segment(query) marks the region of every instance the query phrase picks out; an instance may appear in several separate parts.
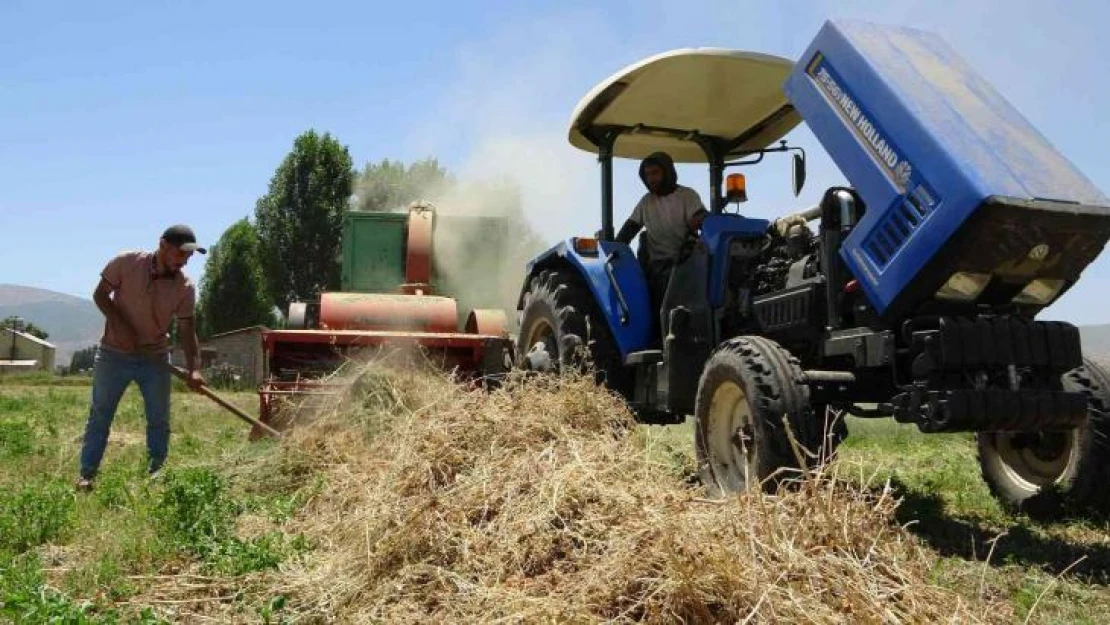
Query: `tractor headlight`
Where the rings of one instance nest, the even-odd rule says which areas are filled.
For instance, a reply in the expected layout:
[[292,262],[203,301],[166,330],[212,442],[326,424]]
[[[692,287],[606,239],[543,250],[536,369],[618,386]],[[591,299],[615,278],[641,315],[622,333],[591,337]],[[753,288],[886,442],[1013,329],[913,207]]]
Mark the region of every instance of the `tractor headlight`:
[[953,274],[943,286],[937,292],[935,296],[939,299],[958,301],[974,301],[985,288],[991,279],[991,275],[987,274],[967,272],[958,272]]
[[1018,295],[1014,297],[1013,302],[1017,304],[1036,305],[1043,306],[1049,304],[1058,296],[1066,281],[1059,279],[1047,279],[1041,278],[1032,280],[1026,286]]

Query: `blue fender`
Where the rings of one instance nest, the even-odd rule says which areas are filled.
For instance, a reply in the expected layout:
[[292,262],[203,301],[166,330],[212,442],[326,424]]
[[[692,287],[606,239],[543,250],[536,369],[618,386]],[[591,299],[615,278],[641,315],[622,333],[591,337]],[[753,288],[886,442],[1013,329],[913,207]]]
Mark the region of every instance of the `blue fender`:
[[[531,277],[536,271],[559,266],[569,267],[577,271],[587,285],[608,326],[623,359],[630,353],[648,348],[652,341],[655,324],[647,282],[638,260],[629,245],[613,241],[598,241],[599,252],[595,254],[583,254],[574,249],[574,238],[559,242],[527,263],[527,276],[518,301],[518,310],[523,308],[523,296]],[[607,259],[612,256],[611,270],[627,308],[627,315],[606,270]]]

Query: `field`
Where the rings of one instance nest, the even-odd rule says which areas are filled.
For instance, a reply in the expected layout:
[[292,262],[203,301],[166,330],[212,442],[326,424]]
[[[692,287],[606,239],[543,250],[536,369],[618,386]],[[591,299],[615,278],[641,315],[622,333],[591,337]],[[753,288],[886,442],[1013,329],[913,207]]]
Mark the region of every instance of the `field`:
[[[554,388],[513,387],[490,397],[462,392],[433,377],[405,374],[363,376],[343,400],[284,442],[246,443],[246,426],[199,395],[174,392],[170,465],[158,481],[145,478],[142,404],[134,387],[124,397],[95,492],[79,495],[72,488],[89,391],[79,380],[0,378],[0,619],[22,622],[202,622],[449,621],[672,621],[963,622],[1097,623],[1110,612],[1110,529],[1105,521],[1034,522],[1002,512],[981,481],[969,435],[922,436],[911,426],[855,419],[839,460],[794,493],[720,503],[701,499],[694,482],[690,428],[631,426],[610,397],[573,382]],[[227,398],[249,410],[256,404],[253,393],[228,393]]]

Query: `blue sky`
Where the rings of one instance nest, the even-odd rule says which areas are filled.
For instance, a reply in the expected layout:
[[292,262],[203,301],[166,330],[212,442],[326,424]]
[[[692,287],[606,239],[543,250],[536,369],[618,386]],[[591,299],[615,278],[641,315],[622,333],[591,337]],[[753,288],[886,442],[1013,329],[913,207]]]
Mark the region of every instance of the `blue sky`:
[[[628,63],[663,50],[689,46],[723,46],[797,57],[827,18],[844,17],[911,25],[939,32],[1097,185],[1110,194],[1110,163],[1102,155],[1110,141],[1110,126],[1098,123],[1110,100],[1104,60],[1110,57],[1110,40],[1100,32],[1110,20],[1110,7],[1092,2],[1068,2],[1066,7],[1031,1],[792,2],[605,2],[345,3],[235,2],[62,3],[9,0],[0,4],[0,268],[0,283],[25,284],[88,297],[105,262],[120,249],[151,248],[166,224],[190,222],[204,241],[214,242],[229,224],[249,214],[296,135],[309,128],[330,132],[349,147],[357,165],[386,158],[409,161],[432,154],[462,177],[514,176],[523,187],[529,220],[550,239],[595,231],[598,222],[596,161],[565,143],[566,120],[577,101],[592,85]],[[813,204],[822,188],[844,180],[804,127],[788,137],[810,153],[809,183],[801,198],[792,198],[785,158],[749,172],[750,215],[768,217]],[[1110,309],[1097,303],[1110,285],[1110,261],[1105,254],[1088,269],[1081,284],[1048,311],[1054,316],[1082,323],[1110,323]],[[630,162],[617,169],[618,222],[642,191]],[[705,172],[683,167],[681,180],[704,192]],[[186,269],[195,280],[203,274],[202,256]]]

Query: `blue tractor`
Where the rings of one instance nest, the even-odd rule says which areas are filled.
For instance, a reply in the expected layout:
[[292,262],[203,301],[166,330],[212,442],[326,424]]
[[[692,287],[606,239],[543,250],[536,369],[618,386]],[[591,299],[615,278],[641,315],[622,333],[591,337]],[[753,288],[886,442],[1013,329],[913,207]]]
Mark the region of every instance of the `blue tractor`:
[[[519,301],[518,354],[523,367],[540,371],[587,365],[648,424],[682,423],[692,415],[701,477],[711,492],[726,493],[781,484],[780,476],[827,460],[846,434],[842,415],[895,419],[926,432],[974,432],[983,477],[1002,503],[1030,511],[1063,511],[1074,506],[1110,513],[1110,375],[1082,354],[1078,329],[1067,322],[1039,320],[1036,315],[1069,289],[1110,240],[1110,201],[942,40],[919,30],[831,20],[796,62],[769,55],[722,49],[684,49],[657,55],[621,70],[595,87],[576,107],[569,132],[570,144],[598,155],[601,167],[601,230],[561,242],[530,261]],[[614,240],[613,158],[640,159],[663,150],[677,162],[708,164],[708,214],[674,265],[661,305],[654,307],[641,260],[629,245]],[[793,152],[795,196],[805,183],[805,154],[781,139],[803,120],[851,185],[824,190],[815,206],[774,222],[746,217],[730,207],[744,200],[744,178],[726,170],[759,162],[768,154]]]

